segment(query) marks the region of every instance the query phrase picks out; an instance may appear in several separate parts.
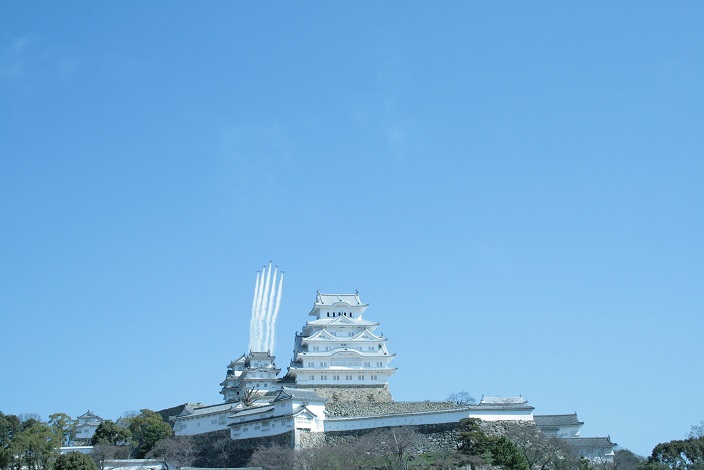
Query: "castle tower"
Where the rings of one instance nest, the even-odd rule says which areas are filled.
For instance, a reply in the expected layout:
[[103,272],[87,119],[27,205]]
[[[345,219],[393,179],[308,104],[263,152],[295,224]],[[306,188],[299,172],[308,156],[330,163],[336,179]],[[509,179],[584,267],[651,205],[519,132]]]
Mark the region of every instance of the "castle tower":
[[260,396],[269,391],[279,389],[277,377],[281,369],[276,367],[274,362],[275,357],[268,352],[250,352],[249,355],[242,355],[237,359],[232,361],[228,366],[225,380],[220,384],[222,388],[220,392],[223,396],[226,402],[231,402],[238,401],[243,398],[248,390],[255,390]]
[[360,300],[358,293],[352,294],[324,294],[318,293],[313,308],[309,314],[313,319],[307,322],[300,333],[295,334],[294,355],[287,373],[282,382],[294,382],[297,388],[313,388],[322,396],[335,399],[346,400],[372,399],[380,401],[391,401],[391,396],[388,390],[388,378],[397,370],[389,366],[395,355],[388,352],[386,338],[375,332],[380,323],[364,319],[363,315],[368,306]]

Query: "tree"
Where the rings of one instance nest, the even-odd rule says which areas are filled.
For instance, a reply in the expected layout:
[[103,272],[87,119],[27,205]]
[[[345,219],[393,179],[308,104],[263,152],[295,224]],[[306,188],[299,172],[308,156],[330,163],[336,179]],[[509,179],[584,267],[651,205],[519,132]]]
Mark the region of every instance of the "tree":
[[388,469],[407,469],[409,461],[414,455],[412,450],[417,447],[421,437],[412,429],[408,427],[394,427],[392,428],[384,428],[375,430],[364,435],[357,443],[358,452],[363,455],[371,455],[375,457],[377,461],[377,466]]
[[690,432],[688,433],[687,438],[692,439],[700,438],[704,437],[704,420],[701,420],[698,425],[692,425],[691,428]]
[[292,449],[275,446],[258,449],[253,453],[248,465],[255,467],[260,467],[269,470],[289,470],[294,468],[295,456],[295,451]]
[[467,391],[456,392],[452,393],[447,397],[447,401],[455,403],[459,405],[471,405],[476,403],[476,399],[471,396]]
[[58,449],[60,445],[60,439],[55,432],[53,428],[46,424],[32,418],[22,423],[22,430],[14,436],[11,448],[18,458],[17,465],[18,468],[26,467],[31,470],[50,468],[58,455]]
[[481,420],[474,418],[465,418],[460,420],[457,427],[458,435],[458,450],[463,454],[482,457],[486,461],[490,461],[491,457],[489,447],[489,441],[488,437],[481,428]]
[[[525,470],[529,468],[524,458],[516,445],[510,440],[504,436],[489,436],[483,431],[480,420],[476,418],[464,418],[458,424],[458,451],[464,454],[481,458],[482,462],[498,465],[507,470]],[[472,460],[468,463],[473,470],[480,462],[476,460]]]
[[75,436],[76,422],[68,415],[64,413],[56,413],[49,416],[49,424],[60,437],[62,445],[69,445]]
[[209,455],[215,460],[210,464],[217,467],[226,468],[232,465],[229,465],[230,456],[233,452],[234,442],[229,436],[223,436],[211,443]]
[[575,468],[578,464],[578,460],[560,439],[546,436],[538,429],[534,426],[514,426],[507,432],[506,437],[514,443],[523,457],[529,468],[549,469],[562,468]]
[[493,436],[489,438],[490,440],[489,451],[491,455],[491,460],[493,464],[498,465],[507,470],[528,470],[528,466],[525,460],[514,443],[504,436]]
[[648,460],[647,468],[655,469],[658,468],[665,468],[689,470],[700,470],[704,469],[704,437],[698,438],[691,438],[683,440],[675,440],[665,443],[661,443],[655,446]]
[[131,443],[132,434],[129,429],[126,428],[117,424],[111,420],[103,420],[98,426],[90,441],[90,445],[125,445]]
[[90,456],[77,452],[71,452],[66,454],[60,455],[57,459],[53,470],[97,470],[96,464]]
[[179,469],[185,466],[190,466],[194,461],[196,449],[193,441],[190,436],[179,436],[175,437],[169,437],[161,440],[156,443],[151,451],[146,456],[150,458],[158,458],[171,465]]
[[131,448],[126,445],[96,444],[93,445],[93,450],[90,455],[100,470],[104,470],[106,461],[112,459],[124,459],[129,458]]
[[147,409],[142,409],[139,415],[126,419],[128,427],[132,434],[132,437],[135,448],[133,454],[134,458],[143,458],[154,446],[161,439],[172,436],[173,432],[171,428],[158,413]]
[[15,454],[12,448],[13,439],[16,434],[21,431],[21,426],[20,419],[14,415],[6,415],[0,411],[0,469],[4,470],[10,468],[14,461]]
[[640,469],[646,460],[638,456],[629,450],[625,449],[620,449],[615,451],[614,456],[612,461],[602,460],[594,463],[593,466],[595,470],[633,470]]
[[259,395],[257,390],[253,389],[246,389],[243,396],[240,400],[244,407],[251,407],[255,402]]

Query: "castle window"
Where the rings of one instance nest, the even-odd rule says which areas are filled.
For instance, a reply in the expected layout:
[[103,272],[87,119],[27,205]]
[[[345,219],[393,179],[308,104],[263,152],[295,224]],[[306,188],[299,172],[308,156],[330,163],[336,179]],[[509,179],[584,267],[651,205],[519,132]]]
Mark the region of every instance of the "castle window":
[[352,376],[350,375],[346,375],[345,378],[345,380],[352,380]]
[[368,367],[366,368],[370,367],[370,362],[364,362],[364,367]]
[[330,312],[327,312],[327,317],[330,317]]
[[359,380],[365,380],[365,376],[364,375],[360,375],[359,378]]

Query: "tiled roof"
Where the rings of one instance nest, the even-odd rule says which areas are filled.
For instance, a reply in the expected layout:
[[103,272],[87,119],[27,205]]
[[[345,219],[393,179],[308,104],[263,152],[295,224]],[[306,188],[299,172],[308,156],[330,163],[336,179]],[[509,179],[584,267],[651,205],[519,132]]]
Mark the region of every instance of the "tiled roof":
[[514,406],[519,405],[523,406],[527,404],[527,400],[520,396],[518,397],[510,397],[488,396],[482,396],[482,397],[478,406],[488,405],[489,406]]
[[281,400],[289,398],[301,401],[324,402],[328,400],[319,395],[313,390],[298,389],[294,388],[287,387],[283,387],[278,395],[274,400]]
[[274,406],[269,405],[265,406],[260,406],[242,410],[233,415],[234,418],[238,418],[246,416],[254,415],[274,410]]
[[92,418],[90,417],[97,418],[101,418],[93,413],[92,411],[88,410],[87,412],[82,415],[77,417],[77,419],[80,418]]
[[573,437],[569,438],[563,438],[562,441],[571,446],[581,448],[611,448],[616,446],[617,444],[611,441],[610,437]]
[[188,405],[184,407],[184,410],[176,417],[182,417],[189,416],[187,417],[197,416],[226,411],[234,408],[236,406],[232,403],[223,403],[225,404],[211,405],[209,406],[195,407]]
[[316,300],[316,305],[331,306],[341,302],[348,304],[351,306],[361,306],[366,305],[361,302],[358,294],[326,294],[318,293]]
[[535,424],[539,427],[573,426],[580,426],[584,424],[578,420],[576,413],[571,414],[553,415],[534,415]]

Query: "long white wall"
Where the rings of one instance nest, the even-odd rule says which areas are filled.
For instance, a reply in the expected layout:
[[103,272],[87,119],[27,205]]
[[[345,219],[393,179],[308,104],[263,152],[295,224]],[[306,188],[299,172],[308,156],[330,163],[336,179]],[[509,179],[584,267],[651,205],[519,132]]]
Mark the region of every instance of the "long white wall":
[[455,423],[464,418],[479,418],[485,421],[513,420],[532,421],[532,412],[519,410],[512,411],[496,410],[491,411],[461,409],[457,410],[447,410],[393,414],[367,417],[331,418],[324,420],[324,432],[366,429],[381,427],[434,424]]

